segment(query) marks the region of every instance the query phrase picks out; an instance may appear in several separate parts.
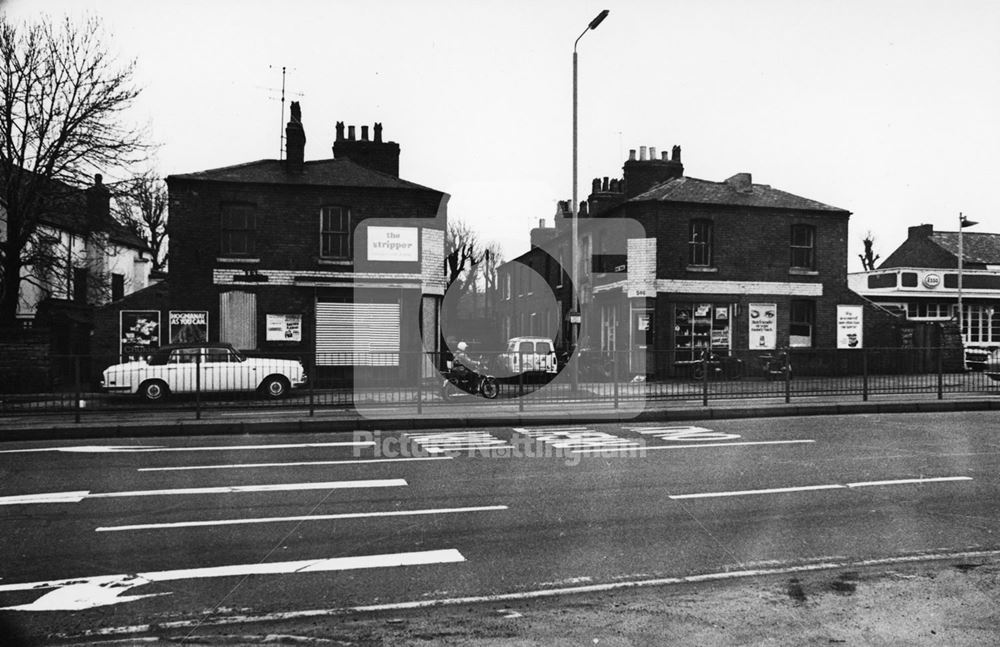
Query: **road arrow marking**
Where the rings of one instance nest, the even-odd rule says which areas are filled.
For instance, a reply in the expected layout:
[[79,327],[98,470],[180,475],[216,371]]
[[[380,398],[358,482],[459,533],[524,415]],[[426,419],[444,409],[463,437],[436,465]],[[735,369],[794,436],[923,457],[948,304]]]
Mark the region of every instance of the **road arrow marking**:
[[96,493],[85,491],[20,495],[0,497],[0,505],[19,505],[45,503],[78,503],[84,499],[205,494],[225,494],[238,493],[361,488],[396,487],[408,485],[404,479],[380,479],[376,480],[365,480],[280,484],[206,487]]
[[211,451],[265,450],[276,449],[373,446],[375,441],[344,441],[340,442],[279,444],[177,447],[169,447],[150,445],[117,446],[113,445],[94,445],[59,447],[8,450],[0,450],[0,453],[24,453],[47,452],[80,453],[139,453],[162,452]]
[[0,610],[38,611],[74,611],[120,603],[166,593],[132,596],[122,596],[130,590],[149,583],[205,578],[321,572],[462,562],[466,559],[455,549],[411,552],[269,563],[246,564],[130,574],[107,575],[13,584],[0,584],[0,593],[46,589],[56,589],[43,595],[32,603],[1,608]]

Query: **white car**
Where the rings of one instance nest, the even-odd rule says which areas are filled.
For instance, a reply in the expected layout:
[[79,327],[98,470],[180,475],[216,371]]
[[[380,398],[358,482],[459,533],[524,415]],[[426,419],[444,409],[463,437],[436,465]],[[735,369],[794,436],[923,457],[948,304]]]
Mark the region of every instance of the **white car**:
[[258,391],[273,399],[285,396],[291,389],[300,387],[306,383],[306,374],[301,362],[295,360],[246,357],[227,344],[190,344],[164,347],[155,351],[146,359],[110,366],[102,372],[101,387],[108,392],[136,394],[148,401],[159,401],[171,393]]
[[522,374],[535,374],[553,376],[558,372],[558,365],[553,343],[550,339],[543,337],[516,337],[509,340],[505,351],[497,357],[497,377],[512,377]]

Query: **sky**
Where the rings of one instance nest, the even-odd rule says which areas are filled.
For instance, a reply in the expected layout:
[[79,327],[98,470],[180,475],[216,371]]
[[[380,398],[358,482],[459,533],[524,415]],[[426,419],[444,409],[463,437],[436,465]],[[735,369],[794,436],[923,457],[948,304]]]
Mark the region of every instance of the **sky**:
[[[749,171],[753,181],[851,211],[848,270],[861,271],[862,240],[870,232],[883,259],[905,240],[908,226],[931,223],[937,231],[956,231],[960,212],[980,224],[966,232],[1000,232],[1000,34],[1000,4],[994,0],[699,0],[565,0],[382,0],[262,1],[0,0],[0,9],[14,21],[89,14],[102,18],[112,53],[136,63],[135,80],[144,91],[128,118],[146,126],[158,149],[151,165],[164,176],[277,157],[290,100],[300,101],[307,139],[306,160],[331,158],[336,125],[384,125],[384,138],[401,144],[400,177],[450,194],[449,217],[465,220],[486,241],[499,241],[508,260],[528,250],[529,232],[544,217],[550,225],[558,203],[572,196],[572,54],[574,41],[603,8],[611,15],[579,42],[579,198],[585,200],[593,177],[620,177],[630,149],[682,147],[686,175],[716,182]],[[281,115],[282,67],[286,68],[286,105]]]

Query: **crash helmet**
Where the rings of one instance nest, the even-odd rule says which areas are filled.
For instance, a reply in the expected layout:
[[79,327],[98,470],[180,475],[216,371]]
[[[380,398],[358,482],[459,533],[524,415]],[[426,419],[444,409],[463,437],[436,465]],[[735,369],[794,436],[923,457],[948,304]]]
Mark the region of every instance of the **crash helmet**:
[[463,341],[460,341],[457,347],[459,351],[465,351],[468,347],[467,343]]

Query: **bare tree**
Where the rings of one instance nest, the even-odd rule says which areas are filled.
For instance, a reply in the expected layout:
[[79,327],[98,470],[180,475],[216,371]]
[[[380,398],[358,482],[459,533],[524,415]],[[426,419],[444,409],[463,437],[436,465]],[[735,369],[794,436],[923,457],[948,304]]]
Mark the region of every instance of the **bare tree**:
[[864,271],[870,271],[875,269],[875,262],[881,257],[873,251],[873,245],[875,240],[871,232],[869,231],[863,240],[864,248],[864,253],[859,255]]
[[445,247],[445,269],[449,291],[454,286],[457,290],[456,294],[465,294],[475,283],[475,266],[482,260],[483,254],[477,234],[468,224],[459,219],[453,219],[448,222]]
[[100,22],[92,17],[77,26],[67,18],[57,24],[47,20],[16,27],[0,14],[0,201],[4,240],[0,255],[0,325],[15,322],[23,266],[43,262],[46,245],[41,234],[49,214],[73,207],[70,188],[84,186],[95,171],[117,169],[136,162],[146,150],[140,130],[122,124],[123,114],[132,106],[140,91],[133,85],[134,63],[118,64],[104,42]]
[[115,217],[150,248],[152,255],[152,270],[157,273],[166,267],[168,260],[167,230],[168,218],[168,195],[166,187],[162,180],[152,171],[148,171],[116,184],[112,188],[115,204]]

